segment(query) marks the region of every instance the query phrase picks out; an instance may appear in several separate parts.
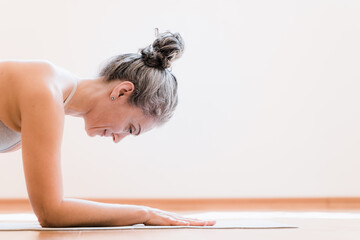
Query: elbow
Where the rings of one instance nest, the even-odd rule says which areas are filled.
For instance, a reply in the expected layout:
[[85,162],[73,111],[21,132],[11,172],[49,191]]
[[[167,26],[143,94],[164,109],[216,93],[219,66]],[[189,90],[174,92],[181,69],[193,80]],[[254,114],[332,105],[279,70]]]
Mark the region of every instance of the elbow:
[[35,212],[39,223],[42,227],[60,227],[62,226],[60,220],[61,219],[59,216],[59,207],[48,207],[46,208],[42,208],[41,211],[37,211]]
[[44,214],[42,215],[37,217],[38,219],[38,221],[42,228],[43,227],[61,227],[58,221],[55,220],[57,219],[53,214],[52,216],[48,214]]
[[38,221],[42,228],[43,227],[52,227],[52,225],[46,218],[42,217],[38,217]]

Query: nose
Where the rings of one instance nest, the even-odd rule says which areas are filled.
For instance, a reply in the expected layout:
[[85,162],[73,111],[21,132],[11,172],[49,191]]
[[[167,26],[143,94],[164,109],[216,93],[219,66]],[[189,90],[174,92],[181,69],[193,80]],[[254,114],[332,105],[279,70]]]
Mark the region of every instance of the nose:
[[118,143],[129,134],[115,134],[114,132],[113,137],[113,141],[114,143]]

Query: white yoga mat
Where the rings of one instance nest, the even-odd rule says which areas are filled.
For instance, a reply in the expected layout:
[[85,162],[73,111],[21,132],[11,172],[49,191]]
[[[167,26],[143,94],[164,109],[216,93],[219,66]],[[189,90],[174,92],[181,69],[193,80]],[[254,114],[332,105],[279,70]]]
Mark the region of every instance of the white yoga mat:
[[216,225],[212,226],[147,226],[140,224],[130,226],[112,227],[77,227],[55,228],[45,228],[41,227],[38,223],[18,223],[14,222],[10,223],[0,223],[0,231],[78,231],[87,230],[85,231],[94,230],[119,230],[156,229],[264,229],[271,228],[269,229],[280,228],[296,228],[296,226],[285,224],[278,223],[270,221],[249,219],[239,219],[237,220],[223,220],[219,221]]
[[120,230],[163,229],[259,229],[298,228],[292,225],[274,222],[273,221],[258,219],[219,219],[214,226],[146,226],[142,224],[138,224],[130,226],[108,227],[77,227],[55,228],[44,228],[40,226],[34,214],[0,214],[0,231],[80,231],[87,230],[85,231],[108,230]]

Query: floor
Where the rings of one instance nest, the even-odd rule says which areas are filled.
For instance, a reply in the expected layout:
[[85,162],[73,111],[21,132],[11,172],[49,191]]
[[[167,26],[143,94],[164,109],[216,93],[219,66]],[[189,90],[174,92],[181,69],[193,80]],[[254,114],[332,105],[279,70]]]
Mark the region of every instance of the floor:
[[24,240],[27,239],[49,239],[60,240],[71,239],[75,240],[82,239],[95,239],[108,240],[118,239],[127,240],[134,239],[138,240],[145,239],[167,240],[188,239],[204,239],[208,240],[217,239],[227,240],[232,239],[244,239],[248,240],[267,239],[274,239],[278,240],[287,239],[295,240],[314,239],[319,240],[323,239],[330,240],[360,240],[360,210],[347,210],[341,211],[342,210],[301,211],[262,211],[206,212],[180,212],[186,215],[192,214],[219,219],[240,218],[244,218],[261,219],[295,225],[299,227],[295,229],[194,229],[148,230],[119,230],[97,231],[50,232],[46,231],[41,232],[29,231],[13,232],[9,231],[5,232],[0,232],[0,239]]

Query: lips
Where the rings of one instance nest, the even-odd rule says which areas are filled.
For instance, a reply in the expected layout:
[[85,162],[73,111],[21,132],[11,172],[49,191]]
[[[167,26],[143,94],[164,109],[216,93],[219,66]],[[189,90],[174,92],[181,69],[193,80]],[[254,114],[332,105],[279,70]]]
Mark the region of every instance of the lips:
[[113,134],[109,132],[111,131],[106,130],[105,137],[109,137]]
[[102,132],[101,137],[105,136],[106,132],[106,129]]

